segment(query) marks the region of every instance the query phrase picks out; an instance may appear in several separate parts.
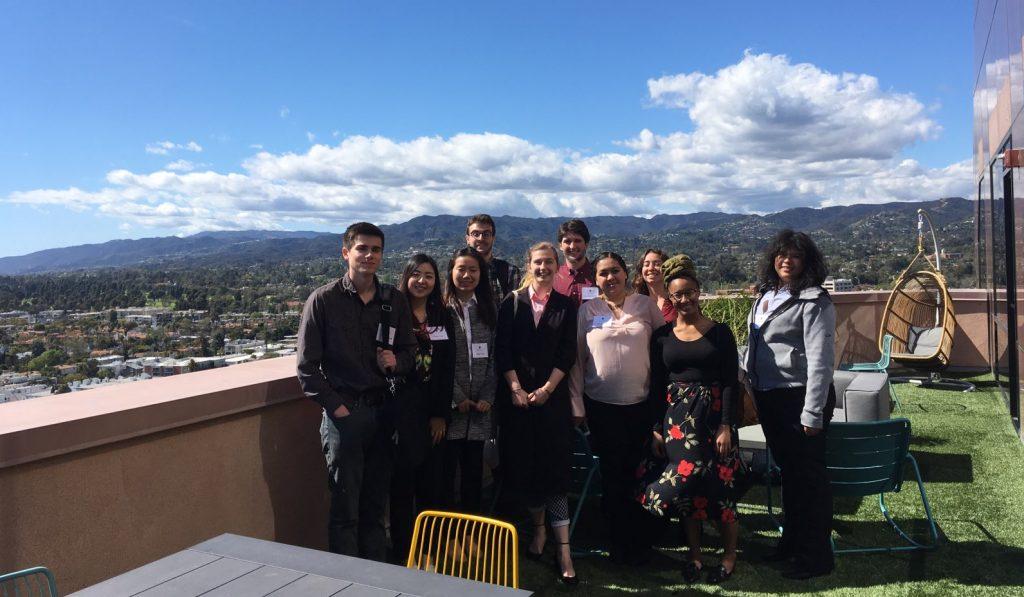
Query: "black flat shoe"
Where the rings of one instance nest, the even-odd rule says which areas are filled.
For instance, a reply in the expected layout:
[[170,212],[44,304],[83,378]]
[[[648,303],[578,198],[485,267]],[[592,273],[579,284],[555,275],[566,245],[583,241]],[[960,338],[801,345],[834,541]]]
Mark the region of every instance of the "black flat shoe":
[[708,574],[707,582],[711,584],[718,584],[727,580],[730,578],[735,570],[735,565],[733,571],[728,571],[723,565],[719,565],[711,569]]
[[688,584],[692,584],[696,582],[700,579],[703,569],[701,565],[696,561],[690,560],[683,566],[682,574],[684,581]]
[[[571,576],[566,576],[562,570],[558,554],[554,559],[554,567],[556,575],[559,581],[568,586],[576,586],[579,582],[579,577],[578,573]],[[558,542],[557,545],[569,545],[569,542]]]

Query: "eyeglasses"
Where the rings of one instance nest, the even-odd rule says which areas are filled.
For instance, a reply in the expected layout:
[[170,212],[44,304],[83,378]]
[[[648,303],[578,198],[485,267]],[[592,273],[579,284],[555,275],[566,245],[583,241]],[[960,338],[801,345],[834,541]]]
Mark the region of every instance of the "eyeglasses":
[[689,289],[681,291],[674,293],[670,293],[669,296],[677,302],[681,301],[684,297],[688,300],[693,300],[700,297],[700,291],[696,289]]
[[492,238],[494,235],[493,231],[481,231],[475,230],[469,232],[469,236],[470,236],[476,239],[485,239]]

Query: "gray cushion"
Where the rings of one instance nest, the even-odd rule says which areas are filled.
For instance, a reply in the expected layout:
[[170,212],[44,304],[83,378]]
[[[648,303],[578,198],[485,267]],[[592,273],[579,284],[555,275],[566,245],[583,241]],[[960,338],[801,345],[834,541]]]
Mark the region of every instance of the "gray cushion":
[[916,356],[925,356],[930,355],[936,352],[942,339],[944,331],[943,327],[926,328],[911,326],[908,331],[907,352]]

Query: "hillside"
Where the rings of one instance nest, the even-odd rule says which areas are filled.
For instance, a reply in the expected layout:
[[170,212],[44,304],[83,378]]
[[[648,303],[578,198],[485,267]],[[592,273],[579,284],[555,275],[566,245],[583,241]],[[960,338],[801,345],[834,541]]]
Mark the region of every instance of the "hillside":
[[[763,216],[706,212],[645,218],[624,216],[601,216],[586,219],[592,234],[592,252],[613,249],[632,261],[644,247],[659,247],[670,253],[685,252],[693,256],[711,283],[726,285],[750,280],[761,248],[776,230],[786,227],[807,231],[819,242],[835,275],[854,278],[865,284],[886,284],[915,249],[916,211],[921,206],[929,211],[944,249],[965,254],[966,259],[949,263],[951,280],[967,279],[974,274],[969,258],[973,251],[973,203],[959,197],[927,202],[852,205],[820,209],[797,208]],[[0,258],[0,274],[18,275],[129,267],[179,269],[262,266],[300,263],[336,258],[340,252],[341,235],[312,232],[245,231],[204,233],[183,238],[171,237],[111,241],[106,243],[53,249],[16,257]],[[420,216],[406,222],[383,226],[387,237],[386,273],[394,273],[412,252],[423,251],[440,258],[462,245],[466,216],[458,215]],[[502,216],[496,218],[499,238],[496,253],[518,260],[528,245],[541,239],[553,239],[561,218],[529,218]]]

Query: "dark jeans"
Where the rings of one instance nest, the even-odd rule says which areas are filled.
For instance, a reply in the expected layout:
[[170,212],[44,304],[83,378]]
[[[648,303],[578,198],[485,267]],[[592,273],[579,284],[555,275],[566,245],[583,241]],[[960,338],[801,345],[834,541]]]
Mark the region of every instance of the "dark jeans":
[[[773,457],[781,470],[782,478],[782,498],[785,517],[783,534],[778,547],[780,551],[797,556],[809,567],[830,569],[835,565],[829,541],[833,518],[833,498],[825,461],[825,431],[812,436],[806,435],[800,422],[806,387],[797,387],[754,392],[760,422]],[[831,419],[836,399],[832,393],[825,410],[825,429]]]
[[461,440],[447,440],[443,442],[444,450],[444,489],[447,500],[448,507],[452,508],[455,504],[455,482],[457,468],[460,476],[460,488],[459,492],[461,512],[475,514],[480,513],[482,497],[483,453],[484,441]]
[[404,565],[411,540],[416,516],[424,510],[439,509],[444,506],[442,482],[443,476],[443,444],[430,447],[422,463],[415,467],[407,459],[397,459],[393,469],[391,488],[390,515],[390,530],[392,542],[392,560]]
[[329,550],[336,553],[381,561],[386,559],[385,515],[390,486],[394,447],[392,441],[393,428],[385,420],[382,406],[369,407],[355,407],[347,417],[333,420],[340,437],[335,457],[328,528]]
[[600,470],[602,485],[602,509],[608,525],[612,551],[625,555],[644,551],[650,548],[652,539],[651,535],[653,522],[635,499],[638,483],[636,472],[642,460],[651,435],[650,409],[646,401],[633,405],[615,405],[599,402],[585,396],[585,405],[592,446],[600,460]]

